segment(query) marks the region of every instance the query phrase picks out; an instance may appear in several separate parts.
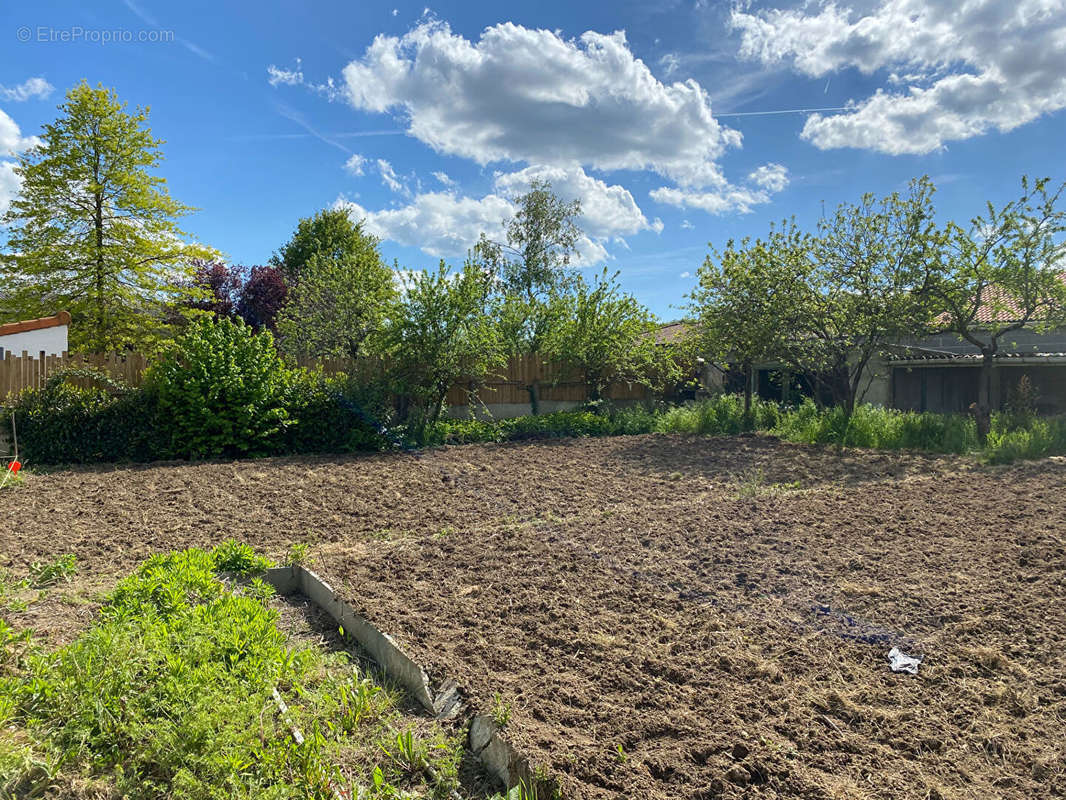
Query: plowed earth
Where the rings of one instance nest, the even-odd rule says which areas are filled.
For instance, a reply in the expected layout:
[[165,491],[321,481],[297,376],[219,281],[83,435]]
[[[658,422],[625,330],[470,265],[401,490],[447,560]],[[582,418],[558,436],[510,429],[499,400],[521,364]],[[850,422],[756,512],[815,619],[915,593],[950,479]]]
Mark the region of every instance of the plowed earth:
[[[314,569],[427,667],[433,679],[456,678],[476,709],[511,710],[507,735],[574,798],[1033,798],[1066,796],[1066,464],[1051,460],[1007,468],[986,468],[968,460],[812,448],[760,438],[643,436],[458,447],[408,454],[86,469],[31,475],[24,486],[0,494],[0,559],[15,576],[60,553],[74,552],[90,588],[127,572],[152,552],[237,538],[281,559],[292,542],[311,542]],[[6,618],[61,642],[90,616],[91,598],[76,582]],[[924,658],[917,676],[891,673],[886,655],[891,646]]]

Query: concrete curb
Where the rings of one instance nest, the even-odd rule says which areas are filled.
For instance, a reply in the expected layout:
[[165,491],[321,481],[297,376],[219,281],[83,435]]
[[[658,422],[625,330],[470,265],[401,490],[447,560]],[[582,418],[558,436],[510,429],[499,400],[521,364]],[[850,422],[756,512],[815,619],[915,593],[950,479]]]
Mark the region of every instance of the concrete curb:
[[390,678],[396,681],[408,691],[426,710],[436,714],[440,713],[426,673],[398,647],[391,637],[374,626],[338,597],[336,592],[315,573],[301,566],[268,569],[265,579],[280,594],[287,595],[299,592],[326,612],[343,630],[349,636],[361,645]]
[[519,785],[532,790],[531,796],[548,800],[559,796],[557,783],[548,779],[536,777],[530,766],[528,759],[523,756],[501,735],[500,729],[489,715],[478,715],[473,717],[470,723],[468,743],[471,751],[480,759],[485,768],[509,789]]
[[[281,595],[302,594],[322,609],[353,639],[362,646],[389,677],[404,687],[425,709],[441,719],[455,718],[465,710],[460,688],[454,680],[446,679],[434,692],[424,670],[400,649],[392,638],[372,624],[339,597],[329,584],[308,568],[296,566],[267,569],[264,579]],[[509,789],[520,785],[535,788],[537,797],[546,799],[559,796],[555,782],[535,778],[528,761],[505,740],[490,715],[476,715],[470,721],[468,739],[470,749],[481,761],[487,770]]]

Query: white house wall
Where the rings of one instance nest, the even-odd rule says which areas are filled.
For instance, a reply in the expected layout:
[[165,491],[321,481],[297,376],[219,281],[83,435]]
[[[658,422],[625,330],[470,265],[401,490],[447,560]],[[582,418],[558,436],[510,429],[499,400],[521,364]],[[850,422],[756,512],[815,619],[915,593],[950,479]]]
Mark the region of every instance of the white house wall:
[[6,353],[10,351],[14,356],[19,356],[25,351],[35,356],[44,351],[49,355],[59,355],[68,349],[68,326],[64,325],[50,327],[0,336],[0,348]]

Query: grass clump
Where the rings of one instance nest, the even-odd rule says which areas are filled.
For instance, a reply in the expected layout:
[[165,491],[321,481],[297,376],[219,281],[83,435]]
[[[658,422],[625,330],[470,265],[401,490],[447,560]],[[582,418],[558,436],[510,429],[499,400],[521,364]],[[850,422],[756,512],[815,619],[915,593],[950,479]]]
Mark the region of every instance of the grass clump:
[[985,449],[985,458],[991,463],[997,464],[1008,463],[1022,459],[1033,459],[1066,454],[1066,419],[1060,418],[1051,419],[1033,418],[1025,421],[1024,425],[1011,424],[1012,420],[1008,415],[997,415],[993,420],[992,429],[989,434]]
[[76,557],[72,554],[65,554],[50,562],[35,562],[30,565],[30,572],[33,588],[44,588],[52,586],[62,581],[68,581],[77,572]]
[[[52,653],[25,650],[25,641],[8,626],[0,626],[0,796],[45,796],[57,792],[63,782],[102,781],[113,795],[131,798],[334,798],[337,790],[362,797],[396,797],[413,788],[423,796],[445,796],[456,783],[459,746],[443,737],[410,740],[425,766],[435,767],[432,782],[393,755],[398,698],[361,673],[342,653],[329,654],[312,647],[292,647],[276,623],[278,612],[263,603],[269,589],[262,581],[234,586],[225,582],[219,572],[250,572],[266,562],[242,546],[228,543],[210,552],[197,549],[155,556],[115,588],[95,625],[74,642]],[[344,775],[335,767],[351,752],[363,754]],[[288,714],[281,714],[274,699],[275,689],[288,705]],[[297,743],[292,729],[303,731],[303,743]]]

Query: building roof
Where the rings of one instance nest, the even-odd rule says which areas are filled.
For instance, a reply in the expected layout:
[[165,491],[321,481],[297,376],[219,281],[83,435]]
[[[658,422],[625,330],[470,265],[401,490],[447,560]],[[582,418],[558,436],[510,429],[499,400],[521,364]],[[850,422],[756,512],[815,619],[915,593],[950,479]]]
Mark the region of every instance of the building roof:
[[[997,285],[987,285],[983,291],[982,303],[978,309],[975,322],[984,324],[1001,323],[1011,323],[1021,320],[1024,315],[1022,308],[1018,304],[1017,299]],[[1059,280],[1066,284],[1066,272],[1059,272],[1058,276]],[[942,314],[939,319],[942,322],[947,320],[947,314]],[[1033,316],[1034,322],[1039,316],[1039,311]]]
[[4,336],[65,325],[69,325],[71,321],[71,315],[66,311],[60,311],[52,316],[22,321],[0,324],[0,336]]
[[688,322],[674,322],[659,327],[654,333],[655,340],[656,344],[671,344],[680,341],[688,332],[690,327]]
[[[980,364],[983,358],[982,353],[950,353],[942,351],[924,351],[920,349],[909,349],[904,354],[888,357],[887,362],[894,366],[976,365]],[[1039,365],[1052,365],[1066,363],[1066,353],[1058,352],[1002,352],[995,355],[995,361],[1018,364]]]

